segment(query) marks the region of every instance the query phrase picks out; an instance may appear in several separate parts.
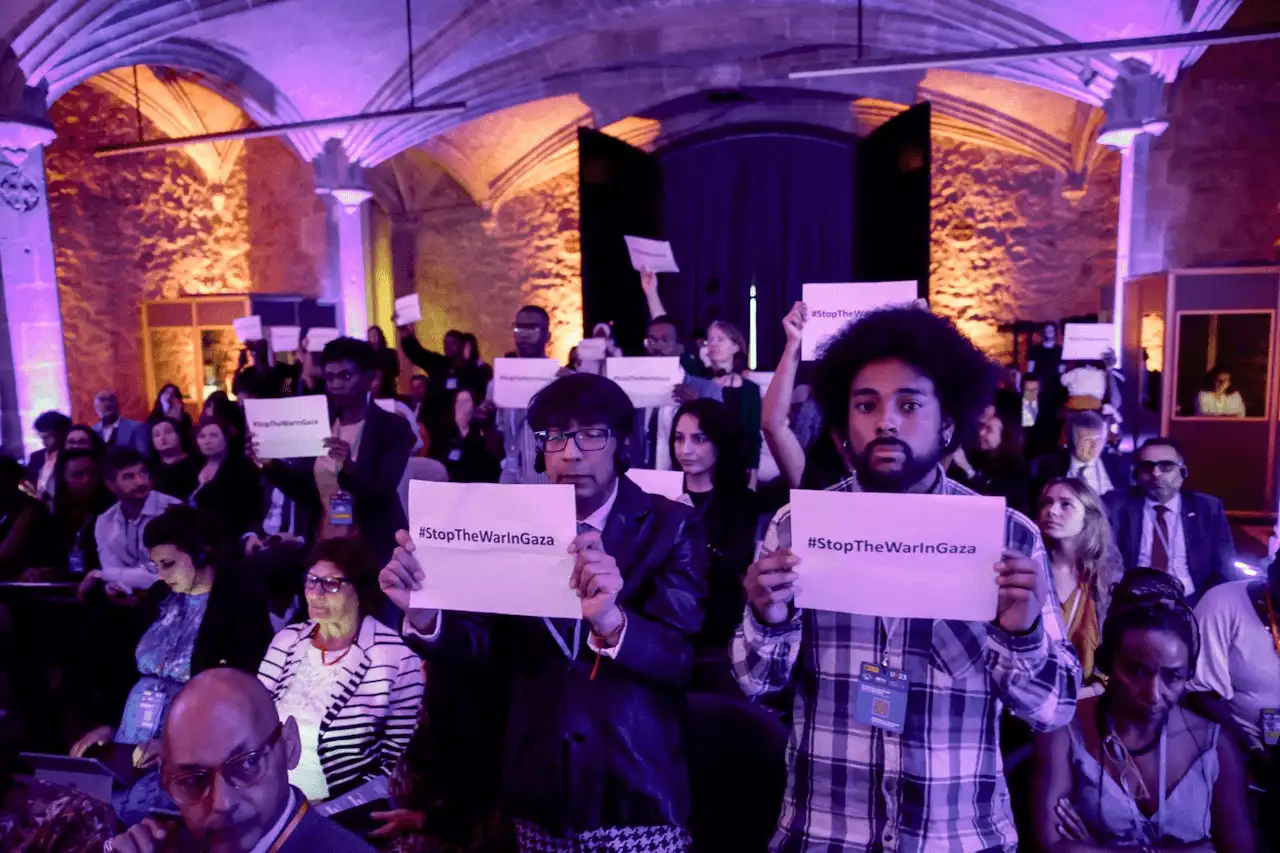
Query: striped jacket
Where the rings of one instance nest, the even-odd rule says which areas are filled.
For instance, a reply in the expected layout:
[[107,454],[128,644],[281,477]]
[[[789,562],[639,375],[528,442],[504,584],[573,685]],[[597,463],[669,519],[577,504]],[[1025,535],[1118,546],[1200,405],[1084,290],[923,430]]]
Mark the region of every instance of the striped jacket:
[[[333,668],[337,670],[331,689],[331,703],[319,729],[319,757],[331,795],[337,796],[370,779],[392,774],[417,725],[426,682],[421,659],[405,645],[399,634],[369,616],[364,617],[351,651]],[[259,678],[279,703],[306,653],[316,623],[310,620],[285,627],[275,636],[260,665]]]

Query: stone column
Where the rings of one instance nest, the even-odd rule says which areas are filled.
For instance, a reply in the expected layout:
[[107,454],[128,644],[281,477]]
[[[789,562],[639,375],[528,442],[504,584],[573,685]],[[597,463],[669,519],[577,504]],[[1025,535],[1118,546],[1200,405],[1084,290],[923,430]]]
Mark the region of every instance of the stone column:
[[368,301],[370,290],[369,264],[371,231],[367,218],[366,204],[372,196],[365,180],[362,167],[349,161],[338,140],[329,140],[323,153],[313,162],[317,175],[317,192],[325,196],[331,220],[329,248],[330,273],[326,297],[336,305],[338,328],[343,334],[364,339],[369,323]]
[[40,444],[32,423],[40,413],[53,409],[71,415],[62,323],[56,279],[53,240],[42,151],[55,137],[52,127],[39,119],[0,119],[0,282],[3,288],[3,314],[0,332],[0,438],[6,451],[39,449]]

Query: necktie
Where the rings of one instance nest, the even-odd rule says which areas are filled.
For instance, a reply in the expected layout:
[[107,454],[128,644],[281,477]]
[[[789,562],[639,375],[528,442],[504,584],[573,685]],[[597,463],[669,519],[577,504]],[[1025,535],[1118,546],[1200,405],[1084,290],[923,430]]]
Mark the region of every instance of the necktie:
[[[647,421],[646,464],[655,467],[657,466],[657,449],[659,426],[658,422],[660,410],[659,408],[652,408]],[[585,532],[580,529],[580,533]],[[581,529],[582,523],[579,524]]]
[[1156,505],[1151,554],[1151,569],[1167,572],[1170,567],[1170,557],[1168,549],[1169,536],[1168,507],[1163,505]]

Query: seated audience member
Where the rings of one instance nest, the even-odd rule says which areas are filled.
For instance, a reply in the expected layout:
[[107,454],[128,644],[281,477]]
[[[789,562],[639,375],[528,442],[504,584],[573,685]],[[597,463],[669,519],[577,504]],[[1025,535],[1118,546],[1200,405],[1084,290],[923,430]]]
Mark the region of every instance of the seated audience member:
[[305,537],[313,532],[313,522],[307,517],[308,505],[297,503],[278,488],[270,487],[264,489],[259,523],[242,537],[247,567],[251,574],[262,579],[267,589],[272,625],[277,632],[290,623],[302,608],[304,560],[307,541]]
[[1094,658],[1110,599],[1111,586],[1121,578],[1124,570],[1119,554],[1111,540],[1111,532],[1101,499],[1079,479],[1057,478],[1047,483],[1040,497],[1037,518],[1049,558],[1057,599],[1061,603],[1064,627],[1081,663],[1082,679],[1087,688],[1098,680],[1094,672]]
[[112,507],[116,499],[103,481],[98,460],[89,451],[64,451],[59,458],[57,476],[58,489],[54,498],[51,526],[53,546],[56,550],[50,567],[55,577],[69,577],[79,580],[88,572],[101,568],[94,532],[96,519]]
[[1198,392],[1196,404],[1196,414],[1203,416],[1246,418],[1247,414],[1243,396],[1231,385],[1231,372],[1222,368],[1216,368],[1209,373],[1206,390]]
[[721,387],[723,402],[735,415],[741,427],[746,445],[746,461],[750,485],[755,488],[762,442],[761,433],[762,405],[760,387],[747,378],[747,342],[740,330],[726,321],[714,321],[707,329],[707,352],[715,380]]
[[102,571],[87,573],[85,582],[91,584],[97,579],[126,584],[136,589],[145,589],[156,581],[154,571],[149,570],[150,560],[142,543],[145,527],[168,507],[180,502],[172,497],[153,490],[146,460],[136,451],[126,446],[110,449],[103,458],[101,468],[103,480],[117,499],[117,503],[99,516],[95,523],[94,535]]
[[145,425],[137,421],[120,417],[118,395],[112,390],[104,390],[95,395],[94,408],[100,419],[92,428],[99,435],[107,447],[128,447],[145,456],[148,450],[149,442]]
[[[80,756],[108,743],[133,745],[133,767],[143,769],[155,766],[166,715],[174,696],[192,675],[221,665],[255,673],[271,638],[264,599],[233,563],[219,560],[195,510],[179,505],[170,507],[144,528],[142,540],[161,582],[149,590],[136,612],[139,627],[145,626],[135,652],[140,677],[131,690],[117,727],[102,725],[85,734],[72,748],[71,755]],[[127,823],[136,823],[153,809],[170,807],[157,773],[149,773],[112,797],[118,814]]]
[[450,482],[475,483],[496,483],[501,473],[502,439],[494,426],[478,419],[476,405],[471,391],[465,387],[447,394],[446,414],[433,428],[430,434],[428,457],[445,464]]
[[1188,600],[1194,606],[1209,587],[1234,578],[1235,546],[1223,504],[1219,499],[1184,488],[1188,470],[1180,447],[1170,439],[1154,438],[1146,441],[1134,456],[1134,487],[1126,491],[1116,491],[1104,496],[1114,537],[1126,568],[1140,566],[1168,572],[1182,583]]
[[314,803],[336,797],[376,777],[390,777],[416,727],[424,689],[422,660],[406,646],[399,633],[375,620],[380,594],[377,587],[378,567],[363,541],[349,538],[321,541],[312,553],[304,584],[309,619],[280,630],[271,643],[259,669],[259,678],[271,693],[282,718],[292,718],[297,725],[301,747],[300,760],[290,772],[290,782]]
[[293,720],[281,720],[267,690],[252,677],[234,669],[219,668],[194,676],[174,698],[161,741],[162,784],[176,805],[181,820],[152,816],[109,841],[102,853],[140,853],[213,851],[231,853],[373,853],[374,848],[308,807],[304,796],[289,785],[289,771],[299,760],[299,735]]
[[214,418],[223,422],[228,430],[228,444],[234,453],[245,446],[247,432],[247,426],[242,408],[231,400],[225,392],[220,390],[212,393],[205,401],[200,418],[201,423],[210,418]]
[[[537,469],[536,461],[538,457],[535,438],[528,422],[528,409],[498,408],[491,399],[492,393],[486,391],[486,400],[481,407],[484,418],[492,411],[497,428],[503,437],[502,483],[540,484],[548,482],[547,475]],[[526,305],[519,309],[515,318],[513,335],[514,357],[525,358],[547,358],[546,350],[549,340],[549,314],[539,306]],[[560,372],[561,376],[570,372],[566,369]]]
[[31,569],[47,566],[49,559],[48,525],[49,512],[44,503],[34,498],[23,488],[25,473],[22,465],[11,457],[0,456],[0,580],[18,580]]
[[375,350],[377,369],[373,387],[374,396],[381,399],[394,398],[398,392],[397,386],[400,373],[400,363],[397,351],[389,347],[385,334],[379,326],[370,326],[367,331],[367,341]]
[[422,410],[426,397],[429,378],[422,374],[414,374],[410,380],[407,401],[416,418],[422,422]]
[[[1222,584],[1207,591],[1195,609],[1202,635],[1202,646],[1186,705],[1222,726],[1248,758],[1253,784],[1264,792],[1259,809],[1268,850],[1280,850],[1280,746],[1274,733],[1280,724],[1280,594],[1280,560],[1272,559],[1265,579],[1245,580]],[[1273,731],[1268,744],[1265,728]]]
[[1023,433],[1017,413],[989,406],[982,415],[972,452],[957,453],[951,464],[963,473],[962,482],[979,494],[1004,498],[1008,506],[1019,511],[1028,510],[1028,478],[1023,453]]
[[89,451],[96,457],[100,457],[105,450],[105,444],[99,434],[90,426],[78,424],[70,427],[63,449]]
[[538,439],[539,461],[553,483],[573,484],[580,532],[570,548],[576,559],[569,581],[581,597],[582,620],[491,616],[409,608],[409,590],[419,588],[431,565],[419,566],[408,533],[400,532],[396,558],[381,572],[381,587],[406,614],[406,640],[432,663],[485,666],[487,652],[502,640],[511,657],[505,669],[511,690],[501,799],[515,824],[520,850],[687,850],[688,784],[681,739],[685,692],[691,676],[705,593],[705,545],[690,508],[644,492],[624,475],[635,411],[624,391],[608,379],[590,374],[574,374],[553,381],[533,399],[528,417]]
[[[805,563],[793,553],[791,508],[784,506],[770,523],[757,560],[746,572],[747,605],[732,646],[733,671],[744,693],[754,698],[791,690],[793,708],[786,764],[787,787],[772,850],[919,850],[939,846],[955,851],[1011,850],[1018,842],[1000,759],[1002,709],[1043,732],[1067,724],[1074,711],[1080,671],[1048,581],[1044,548],[1035,525],[1011,508],[1004,511],[1002,558],[991,567],[998,592],[994,621],[970,622],[888,618],[796,608],[796,587],[805,583]],[[947,479],[940,464],[945,455],[973,436],[996,381],[995,367],[949,320],[912,307],[872,311],[849,325],[828,343],[818,364],[815,393],[854,473],[833,491],[973,495],[972,491]],[[911,683],[898,734],[858,722],[853,697],[863,664],[905,671]]]
[[[677,407],[694,399],[710,399],[718,401],[723,400],[723,391],[716,382],[686,372],[680,385],[676,386],[671,403],[662,407],[646,408],[638,411],[636,441],[641,442],[634,467],[670,471],[674,466],[669,452],[670,440]],[[661,357],[679,357],[684,353],[679,328],[673,318],[660,316],[650,321],[645,346],[647,355]]]
[[1096,412],[1082,411],[1070,414],[1066,419],[1067,448],[1034,459],[1032,466],[1032,487],[1037,496],[1043,489],[1044,483],[1055,478],[1068,477],[1080,480],[1102,498],[1116,490],[1126,490],[1131,483],[1129,467],[1125,458],[1107,450],[1106,422]]
[[235,452],[232,445],[234,434],[229,424],[215,417],[203,417],[196,432],[196,441],[203,463],[198,473],[196,487],[187,501],[209,519],[217,522],[222,534],[229,539],[239,539],[256,524],[262,501],[262,492],[259,471],[243,452]]
[[45,501],[51,500],[57,481],[54,476],[58,456],[64,449],[67,436],[72,424],[70,418],[58,412],[50,411],[43,413],[36,418],[34,425],[42,444],[42,449],[32,454],[27,463],[27,477],[35,489],[36,496]]
[[478,371],[478,379],[482,378],[486,388],[492,376],[492,368],[483,361],[476,335],[470,332],[466,332],[461,334],[461,357],[463,365],[469,370]]
[[395,532],[407,524],[397,491],[415,439],[402,417],[386,412],[370,402],[369,390],[378,367],[373,349],[365,342],[350,338],[340,338],[329,343],[320,356],[326,392],[334,416],[333,437],[326,440],[329,455],[315,459],[271,460],[261,463],[267,482],[304,507],[313,527],[302,535],[309,542],[352,535],[359,536],[371,545],[380,562],[388,559],[395,545]]
[[709,594],[705,606],[706,616],[702,631],[696,640],[694,690],[740,695],[729,668],[728,648],[745,604],[743,580],[754,555],[755,535],[760,513],[755,493],[747,487],[743,443],[738,422],[721,402],[705,399],[684,403],[677,412],[669,449],[679,471],[683,471],[685,494],[694,507],[706,538]]
[[1040,411],[1040,402],[1039,398],[1041,383],[1039,378],[1029,373],[1021,377],[1021,424],[1025,430],[1030,430],[1036,425]]
[[148,426],[167,418],[179,424],[179,432],[184,436],[184,440],[190,436],[193,429],[193,421],[185,406],[185,400],[180,389],[175,384],[169,383],[162,387],[159,392],[152,410],[147,420]]
[[162,493],[186,501],[199,484],[199,477],[204,464],[203,460],[192,452],[190,444],[192,433],[185,428],[182,421],[163,416],[149,422],[150,426],[152,472],[154,488]]
[[1103,695],[1082,700],[1070,726],[1035,738],[1031,807],[1037,840],[1045,851],[1170,850],[1215,850],[1224,853],[1250,853],[1255,847],[1247,806],[1244,761],[1232,738],[1220,737],[1221,727],[1179,705],[1194,673],[1200,639],[1194,615],[1183,598],[1180,585],[1163,573],[1131,570],[1117,588],[1094,662],[1108,677]]

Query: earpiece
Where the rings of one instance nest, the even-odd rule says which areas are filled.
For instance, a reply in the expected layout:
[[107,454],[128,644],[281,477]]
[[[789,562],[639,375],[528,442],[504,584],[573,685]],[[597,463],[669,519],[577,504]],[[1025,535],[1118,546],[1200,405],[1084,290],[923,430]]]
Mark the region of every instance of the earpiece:
[[631,466],[630,451],[629,442],[623,440],[618,443],[614,458],[615,473],[620,476],[627,472]]

